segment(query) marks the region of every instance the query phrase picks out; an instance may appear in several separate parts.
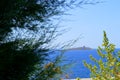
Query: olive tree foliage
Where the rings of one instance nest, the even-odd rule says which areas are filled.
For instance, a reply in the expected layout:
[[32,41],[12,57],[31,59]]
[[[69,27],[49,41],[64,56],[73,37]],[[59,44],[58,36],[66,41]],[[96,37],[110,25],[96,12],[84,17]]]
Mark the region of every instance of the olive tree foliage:
[[116,51],[115,46],[114,44],[109,43],[109,41],[106,35],[106,33],[104,30],[104,35],[102,47],[98,47],[97,51],[100,57],[100,59],[98,60],[91,56],[90,55],[91,60],[95,62],[96,64],[97,65],[92,65],[85,62],[84,63],[85,66],[90,70],[92,79],[95,80],[119,80],[120,78],[120,51]]
[[[55,17],[63,15],[66,10],[74,7],[77,5],[91,3],[89,0],[83,0],[79,1],[73,0],[29,0],[0,0],[0,80],[29,80],[31,76],[33,77],[37,76],[34,74],[38,71],[42,72],[44,61],[47,60],[48,60],[47,57],[49,55],[48,50],[49,52],[50,48],[48,45],[57,35],[57,28],[52,22],[52,21],[54,18]],[[43,80],[39,74],[39,78],[31,78],[34,80]]]

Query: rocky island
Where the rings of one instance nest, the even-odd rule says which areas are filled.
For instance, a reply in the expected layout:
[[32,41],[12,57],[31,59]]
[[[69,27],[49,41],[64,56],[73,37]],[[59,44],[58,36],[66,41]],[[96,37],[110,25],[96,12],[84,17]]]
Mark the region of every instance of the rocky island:
[[92,48],[84,46],[83,47],[79,47],[66,49],[64,50],[92,50]]

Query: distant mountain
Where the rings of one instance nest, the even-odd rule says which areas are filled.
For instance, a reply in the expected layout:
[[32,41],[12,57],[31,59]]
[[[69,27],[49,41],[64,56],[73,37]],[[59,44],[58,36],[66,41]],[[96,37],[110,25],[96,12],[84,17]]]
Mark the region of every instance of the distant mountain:
[[92,48],[84,46],[83,47],[79,47],[66,49],[64,50],[92,50]]

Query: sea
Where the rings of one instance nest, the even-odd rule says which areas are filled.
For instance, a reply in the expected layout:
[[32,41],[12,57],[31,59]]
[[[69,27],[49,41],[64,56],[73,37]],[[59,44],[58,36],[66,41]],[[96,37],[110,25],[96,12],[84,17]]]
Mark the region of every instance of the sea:
[[[71,50],[65,51],[63,55],[64,57],[64,61],[63,62],[67,64],[68,63],[70,63],[74,65],[69,65],[71,66],[67,69],[66,70],[66,71],[69,76],[69,78],[78,78],[76,77],[83,78],[90,78],[90,73],[89,69],[84,66],[83,61],[85,61],[90,64],[94,65],[96,63],[94,62],[90,59],[90,55],[91,55],[95,58],[99,60],[100,58],[101,57],[97,54],[97,50],[95,49],[91,49],[93,50]],[[117,51],[120,49],[115,50]]]

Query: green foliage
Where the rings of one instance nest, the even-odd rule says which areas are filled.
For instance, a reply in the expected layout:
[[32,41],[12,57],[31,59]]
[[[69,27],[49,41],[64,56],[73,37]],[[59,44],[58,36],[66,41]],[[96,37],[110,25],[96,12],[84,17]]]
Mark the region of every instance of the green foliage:
[[12,42],[6,43],[4,43],[0,45],[0,80],[28,80],[28,77],[31,72],[35,70],[35,66],[33,66],[39,63],[39,56],[35,54],[37,53],[34,52],[34,49],[30,49],[29,47],[30,47],[29,45],[21,46],[25,48],[20,48],[18,47],[19,41],[20,40],[16,41],[18,40]]
[[12,41],[7,42],[9,41],[3,42],[0,46],[0,80],[29,80],[29,76],[38,68],[35,66],[39,64],[41,67],[43,63],[44,60],[45,62],[45,56],[48,55],[44,52],[48,51],[48,50],[44,48],[40,48],[39,50],[40,44],[43,45],[37,41],[33,39],[32,40],[28,39],[16,39]]
[[41,73],[42,71],[45,72],[52,69],[53,66],[54,68],[57,72],[47,73],[48,77],[51,76],[53,77],[55,74],[60,73],[61,73],[61,69],[59,73],[59,67],[57,67],[56,63],[52,64],[50,63],[48,69],[44,68],[44,63],[46,62],[48,54],[49,55],[51,54],[47,52],[51,49],[50,48],[48,45],[57,35],[57,27],[55,26],[54,25],[52,21],[53,19],[58,18],[55,16],[61,15],[69,8],[74,7],[77,3],[80,4],[88,3],[88,1],[83,1],[85,0],[79,1],[81,2],[74,0],[28,0],[0,0],[0,80],[28,80],[32,78],[30,77],[37,77],[32,79],[33,80],[37,80],[37,79],[41,80],[45,80],[49,78],[45,77],[42,77],[42,75],[36,75],[36,73]]
[[[51,54],[47,53],[49,50],[49,48],[47,44],[51,42],[52,39],[56,37],[56,26],[53,26],[51,19],[53,17],[62,13],[65,7],[68,3],[67,4],[65,0],[48,0],[50,1],[44,0],[0,0],[0,80],[29,80],[30,77],[34,75],[37,70],[40,69],[39,71],[42,71],[43,66],[44,62],[48,59],[46,57]],[[47,80],[45,79],[40,79],[43,80]]]
[[98,60],[91,56],[90,57],[92,61],[93,61],[98,65],[93,65],[89,64],[84,61],[84,65],[90,70],[92,79],[95,80],[119,80],[120,78],[120,60],[119,62],[120,58],[119,60],[120,56],[120,52],[118,51],[119,52],[115,52],[115,46],[114,44],[110,44],[108,39],[106,35],[106,34],[105,30],[104,32],[103,45],[102,43],[103,48],[99,47],[98,47],[97,51],[99,55],[101,58]]
[[47,22],[47,24],[50,24],[51,18],[56,15],[59,15],[64,12],[62,11],[67,4],[65,0],[48,0],[50,1],[42,0],[8,0],[10,1],[6,0],[0,0],[0,29],[1,27],[0,32],[0,42],[6,35],[7,37],[8,32],[9,32],[13,31],[10,29],[15,28],[22,28],[31,30],[36,31],[38,31],[40,27],[41,28],[45,28],[44,29],[48,27],[44,25],[41,25],[45,22]]

